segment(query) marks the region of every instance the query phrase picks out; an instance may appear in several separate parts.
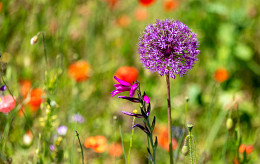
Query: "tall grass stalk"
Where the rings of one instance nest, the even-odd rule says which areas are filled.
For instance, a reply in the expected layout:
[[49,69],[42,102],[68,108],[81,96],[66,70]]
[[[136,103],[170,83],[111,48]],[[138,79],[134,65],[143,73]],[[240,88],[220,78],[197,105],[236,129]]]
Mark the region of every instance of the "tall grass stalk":
[[[74,150],[74,145],[76,134],[74,134],[73,137],[72,145],[70,157],[71,157],[70,160],[70,164],[73,164]],[[77,121],[75,121],[74,127],[74,131],[76,131],[77,123]]]
[[[130,163],[130,154],[132,146],[132,142],[134,133],[134,128],[132,128],[132,130],[130,139],[130,143],[128,152],[127,163],[128,164]],[[132,127],[135,125],[135,117],[133,117]],[[150,162],[150,161],[149,160],[149,162]]]
[[123,151],[124,158],[125,162],[125,164],[127,164],[127,160],[124,146],[124,142],[122,133],[121,128],[121,126],[119,126],[120,134],[121,139],[121,143]]

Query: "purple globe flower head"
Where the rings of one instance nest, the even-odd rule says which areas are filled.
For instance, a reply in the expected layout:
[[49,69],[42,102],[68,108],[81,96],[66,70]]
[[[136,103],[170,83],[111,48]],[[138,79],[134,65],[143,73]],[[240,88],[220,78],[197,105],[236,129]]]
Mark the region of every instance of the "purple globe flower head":
[[157,20],[154,24],[146,26],[146,27],[143,33],[139,38],[138,49],[140,56],[140,60],[144,67],[154,72],[158,72],[162,76],[168,75],[168,73],[171,78],[175,78],[175,75],[183,76],[191,69],[197,60],[197,55],[201,52],[198,49],[199,43],[196,37],[196,33],[193,33],[184,23],[177,21],[165,19],[166,20]]
[[57,133],[62,136],[65,136],[67,132],[67,127],[63,125],[59,126],[57,129]]

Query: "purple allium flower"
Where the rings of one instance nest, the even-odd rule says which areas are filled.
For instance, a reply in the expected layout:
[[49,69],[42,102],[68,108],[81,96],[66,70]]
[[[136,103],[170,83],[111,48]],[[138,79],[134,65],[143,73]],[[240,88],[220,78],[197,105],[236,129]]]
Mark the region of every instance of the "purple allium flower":
[[72,116],[72,118],[73,122],[84,123],[85,120],[83,116],[79,114],[76,114]]
[[166,20],[157,20],[154,24],[146,26],[146,27],[143,33],[139,38],[140,42],[138,44],[138,50],[140,57],[141,62],[145,68],[149,69],[153,72],[158,72],[162,76],[168,75],[174,79],[177,74],[181,76],[185,75],[187,71],[191,69],[197,60],[197,56],[201,51],[197,50],[199,43],[196,37],[196,33],[193,33],[184,23],[177,21],[165,19]]
[[133,97],[137,88],[138,88],[138,84],[137,83],[131,84],[118,78],[115,75],[114,78],[121,84],[116,84],[112,85],[117,89],[111,92],[112,96],[114,96],[119,93],[127,91],[130,91],[129,97]]
[[59,126],[57,129],[57,133],[62,136],[65,136],[67,132],[67,127],[63,125]]

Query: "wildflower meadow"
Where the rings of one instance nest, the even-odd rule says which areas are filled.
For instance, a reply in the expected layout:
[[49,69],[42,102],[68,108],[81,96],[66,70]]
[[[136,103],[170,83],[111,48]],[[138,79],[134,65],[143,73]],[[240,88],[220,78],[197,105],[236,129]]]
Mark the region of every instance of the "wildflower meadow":
[[260,164],[260,1],[256,0],[217,1],[209,0],[43,0],[1,0],[0,5],[0,151],[0,164],[47,164],[51,163],[66,164],[245,164]]

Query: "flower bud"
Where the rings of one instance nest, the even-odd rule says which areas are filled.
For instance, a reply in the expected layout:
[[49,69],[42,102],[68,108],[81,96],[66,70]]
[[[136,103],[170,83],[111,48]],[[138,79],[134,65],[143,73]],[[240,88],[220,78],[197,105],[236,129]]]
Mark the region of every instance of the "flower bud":
[[191,123],[187,123],[187,125],[186,125],[189,131],[190,133],[193,127],[193,124]]
[[189,97],[187,95],[185,98],[186,102],[189,102]]
[[230,118],[228,118],[226,122],[226,127],[229,131],[233,126],[233,120]]
[[188,151],[188,146],[184,145],[182,148],[182,153],[186,156],[187,155],[189,150]]
[[31,46],[32,45],[36,44],[38,40],[38,36],[37,35],[33,37],[32,37],[30,41]]
[[138,111],[135,109],[134,108],[133,113],[137,114]]

